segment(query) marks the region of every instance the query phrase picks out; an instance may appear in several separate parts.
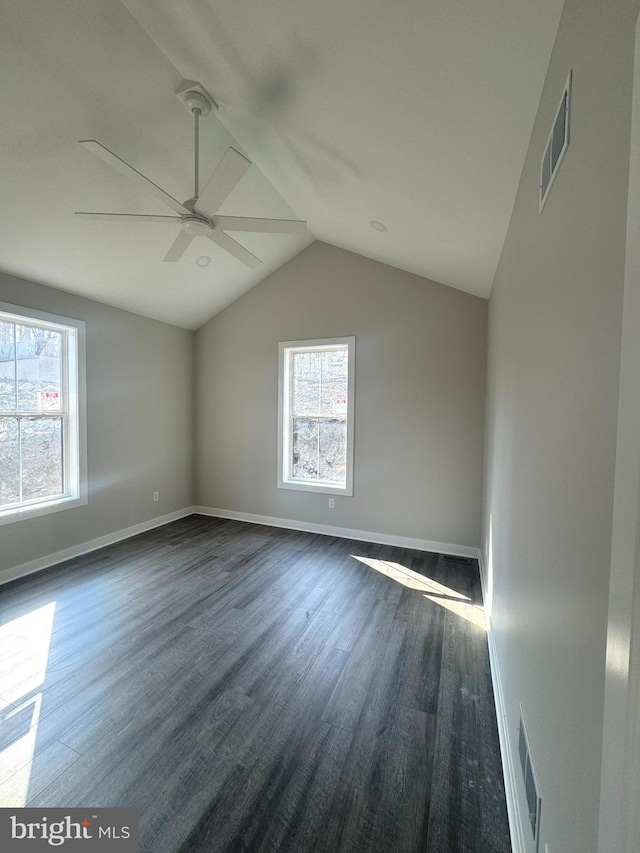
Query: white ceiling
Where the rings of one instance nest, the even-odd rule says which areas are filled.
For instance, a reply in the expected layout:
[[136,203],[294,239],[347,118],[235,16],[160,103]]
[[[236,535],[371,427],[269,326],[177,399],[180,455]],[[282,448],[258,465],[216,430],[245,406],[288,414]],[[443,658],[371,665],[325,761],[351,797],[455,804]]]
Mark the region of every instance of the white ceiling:
[[[266,0],[12,0],[4,4],[0,43],[0,187],[0,269],[194,329],[303,249],[314,237],[478,295],[488,296],[501,250],[563,0]],[[95,138],[182,201],[192,195],[193,132],[190,118],[173,95],[183,78],[198,79],[220,104],[219,113],[202,121],[201,174],[206,179],[231,143],[255,163],[220,211],[225,214],[308,219],[310,232],[306,237],[251,234],[233,236],[266,262],[260,270],[249,270],[206,239],[198,238],[177,265],[161,261],[174,236],[173,226],[93,222],[74,218],[73,210],[168,213],[161,203],[76,145],[79,139]],[[381,235],[369,226],[370,219],[381,220],[389,230]],[[194,260],[205,253],[213,261],[200,269]]]

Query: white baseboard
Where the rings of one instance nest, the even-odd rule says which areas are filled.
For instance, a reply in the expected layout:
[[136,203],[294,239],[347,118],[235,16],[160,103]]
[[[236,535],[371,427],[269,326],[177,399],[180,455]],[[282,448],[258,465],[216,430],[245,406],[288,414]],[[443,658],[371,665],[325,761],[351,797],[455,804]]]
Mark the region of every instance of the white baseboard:
[[192,511],[202,515],[257,524],[357,540],[449,555],[478,559],[480,553],[478,548],[466,546],[361,530],[337,527],[309,522],[265,516],[211,507],[195,506]]
[[[515,772],[516,766],[510,744],[505,701],[494,635],[492,629],[491,620],[485,610],[485,617],[491,675],[496,708],[497,722],[504,780],[506,801],[512,848],[513,853],[526,853],[522,819],[517,791]],[[487,591],[485,585],[485,566],[481,551],[479,557],[480,576],[482,588],[483,601],[487,601]]]
[[194,514],[195,508],[189,507],[141,523],[71,547],[22,564],[0,572],[0,585],[50,567],[65,561],[91,552],[187,516]]
[[198,514],[321,534],[444,554],[479,559],[479,549],[472,547],[372,532],[271,517],[200,506],[191,506],[71,547],[4,570],[0,570],[0,585],[37,572],[78,556],[83,555],[187,516],[193,514]]

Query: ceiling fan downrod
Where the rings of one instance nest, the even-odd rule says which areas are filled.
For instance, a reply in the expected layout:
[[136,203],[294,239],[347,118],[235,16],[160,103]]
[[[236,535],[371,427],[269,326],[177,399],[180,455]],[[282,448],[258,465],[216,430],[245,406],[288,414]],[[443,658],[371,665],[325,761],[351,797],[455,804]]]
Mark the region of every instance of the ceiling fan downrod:
[[201,113],[200,109],[194,107],[193,112],[195,120],[195,155],[194,157],[195,169],[194,186],[195,184],[194,195],[197,199],[199,195],[199,121]]
[[186,107],[193,113],[195,122],[195,144],[194,148],[195,154],[195,167],[194,186],[195,184],[194,196],[197,200],[199,196],[199,120],[201,115],[207,116],[212,106],[206,95],[198,91],[188,91],[183,97],[183,101]]

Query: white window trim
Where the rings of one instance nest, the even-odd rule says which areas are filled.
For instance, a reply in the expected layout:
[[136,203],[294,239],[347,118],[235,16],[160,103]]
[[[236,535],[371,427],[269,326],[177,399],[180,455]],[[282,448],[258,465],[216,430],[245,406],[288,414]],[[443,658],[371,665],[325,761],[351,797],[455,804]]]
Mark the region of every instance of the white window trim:
[[63,327],[68,334],[68,345],[65,357],[71,365],[75,364],[75,370],[70,368],[65,371],[64,381],[68,378],[69,385],[67,390],[69,409],[67,420],[69,436],[68,443],[74,452],[65,454],[65,483],[68,489],[65,495],[4,510],[0,509],[0,526],[86,505],[88,501],[87,468],[86,387],[86,325],[83,321],[11,304],[0,302],[0,311],[12,321],[19,322],[29,320],[40,325],[56,328]]
[[[355,357],[355,336],[345,337],[279,342],[278,374],[278,407],[277,484],[278,488],[343,496],[353,496],[353,476],[354,442],[355,431],[354,427]],[[346,480],[344,486],[306,481],[293,480],[286,476],[285,465],[290,456],[291,431],[284,427],[290,423],[289,403],[291,396],[291,380],[287,355],[288,350],[330,350],[347,345],[348,355],[346,462]]]

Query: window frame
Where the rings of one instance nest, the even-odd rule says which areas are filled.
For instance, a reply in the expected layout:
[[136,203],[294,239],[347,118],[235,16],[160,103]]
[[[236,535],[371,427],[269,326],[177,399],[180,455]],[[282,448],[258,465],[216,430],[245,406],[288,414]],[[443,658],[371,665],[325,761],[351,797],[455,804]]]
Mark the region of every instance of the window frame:
[[[554,115],[542,158],[540,168],[539,191],[540,196],[539,205],[539,213],[541,214],[545,205],[558,172],[570,143],[570,124],[571,104],[572,70],[570,70],[557,108]],[[564,132],[564,141],[555,164],[552,163],[553,149],[553,137],[556,124],[562,112],[565,99],[563,128]],[[549,170],[549,180],[544,188],[544,171],[546,162],[548,162]]]
[[[64,333],[61,386],[63,396],[62,413],[63,494],[24,502],[4,508],[0,507],[0,526],[86,505],[88,501],[87,467],[86,408],[86,325],[83,321],[0,301],[0,318],[17,324],[47,328]],[[58,412],[44,413],[16,413],[17,417],[35,417],[58,416]],[[4,416],[12,417],[8,412]]]
[[[278,407],[277,488],[344,496],[353,496],[353,474],[355,425],[354,421],[355,405],[355,336],[279,342],[278,361]],[[293,416],[291,411],[292,397],[292,382],[291,361],[294,353],[308,351],[328,351],[345,346],[347,350],[348,365],[347,384],[346,438],[346,476],[344,486],[322,482],[297,480],[291,477],[291,453]]]

